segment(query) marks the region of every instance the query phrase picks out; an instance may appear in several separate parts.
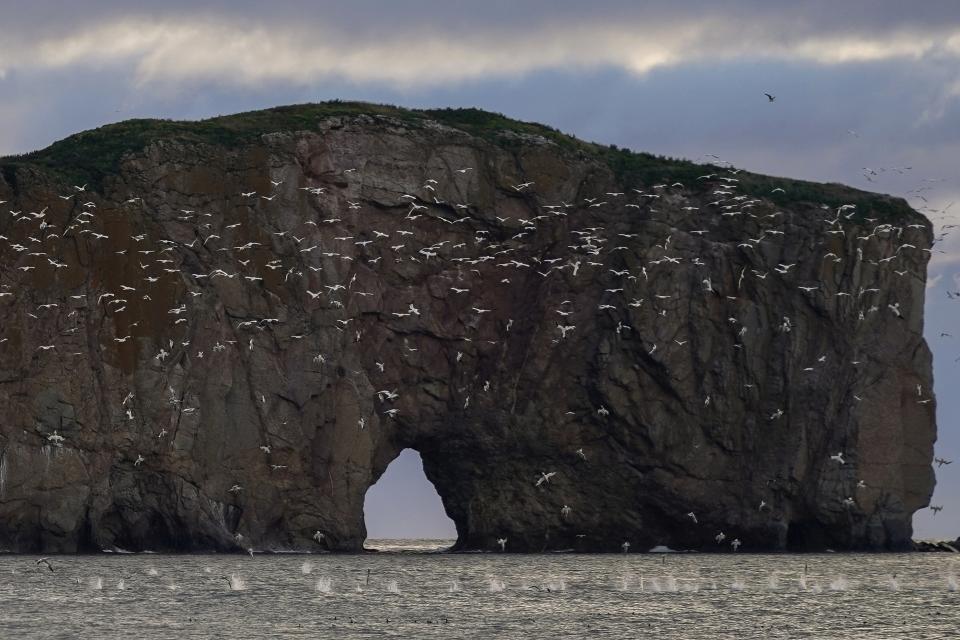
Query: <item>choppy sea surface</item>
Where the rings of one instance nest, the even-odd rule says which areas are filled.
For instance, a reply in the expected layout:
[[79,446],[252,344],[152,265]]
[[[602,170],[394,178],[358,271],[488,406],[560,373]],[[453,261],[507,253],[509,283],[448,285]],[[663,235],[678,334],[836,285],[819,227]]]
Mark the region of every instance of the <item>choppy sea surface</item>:
[[254,556],[122,554],[49,557],[52,571],[35,556],[0,556],[0,638],[224,638],[237,639],[300,638],[711,638],[824,638],[903,639],[960,638],[960,561],[948,554],[820,554],[816,555],[698,554],[536,555],[440,553],[451,541],[367,541],[378,553],[339,555],[258,554]]

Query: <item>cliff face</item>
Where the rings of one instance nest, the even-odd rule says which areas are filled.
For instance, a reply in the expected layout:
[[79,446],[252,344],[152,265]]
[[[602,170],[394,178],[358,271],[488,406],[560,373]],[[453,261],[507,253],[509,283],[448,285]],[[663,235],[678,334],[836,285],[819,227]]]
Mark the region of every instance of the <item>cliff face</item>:
[[[912,513],[927,504],[934,482],[931,464],[935,427],[930,353],[921,335],[930,224],[901,201],[831,185],[812,185],[613,151],[519,128],[480,130],[442,114],[379,111],[371,115],[316,115],[298,129],[270,128],[228,144],[184,131],[148,136],[104,169],[95,150],[71,155],[65,145],[2,165],[0,235],[0,548],[17,551],[360,549],[365,537],[362,509],[365,492],[406,446],[417,450],[459,533],[457,548],[494,550],[503,537],[508,551],[646,549],[655,545],[710,550],[744,549],[902,548],[909,544]],[[107,128],[98,141],[125,135]]]

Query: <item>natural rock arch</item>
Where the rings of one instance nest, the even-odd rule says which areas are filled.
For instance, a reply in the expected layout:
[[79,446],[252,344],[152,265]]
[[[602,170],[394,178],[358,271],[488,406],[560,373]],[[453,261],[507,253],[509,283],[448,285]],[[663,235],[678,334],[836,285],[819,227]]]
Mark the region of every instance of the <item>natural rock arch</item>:
[[[504,536],[510,551],[569,549],[617,551],[621,546],[714,549],[718,530],[750,549],[773,549],[826,539],[836,548],[906,548],[912,514],[930,500],[935,429],[929,350],[922,337],[924,282],[932,225],[900,200],[840,187],[736,173],[736,188],[753,207],[730,219],[711,206],[721,185],[698,176],[725,170],[596,147],[529,125],[473,114],[462,128],[425,120],[425,115],[377,107],[374,115],[323,115],[323,104],[224,120],[241,128],[263,120],[265,129],[250,137],[216,123],[171,125],[169,138],[144,122],[91,132],[58,147],[72,163],[57,173],[27,159],[2,166],[0,196],[14,210],[44,212],[44,222],[64,231],[83,214],[101,234],[45,239],[44,250],[70,268],[57,269],[41,258],[29,273],[8,267],[10,293],[1,308],[10,338],[0,346],[0,549],[50,552],[109,548],[362,550],[364,494],[404,447],[416,448],[458,532],[457,549],[495,549]],[[96,159],[95,214],[83,211],[66,177]],[[40,219],[0,217],[0,233],[27,247]],[[150,290],[133,256],[144,245],[173,262],[146,265],[160,284]],[[845,234],[827,236],[823,209],[853,202],[858,206],[839,220]],[[132,142],[144,142],[118,155],[105,176],[97,154]],[[38,303],[52,301],[76,314],[38,313]],[[880,291],[874,310],[861,308],[859,292]],[[185,211],[209,213],[213,235]],[[4,268],[21,258],[1,246]],[[657,191],[655,207],[632,191]],[[912,275],[897,278],[884,255]],[[802,282],[821,283],[812,295],[796,288]],[[423,201],[413,221],[409,193]],[[423,184],[436,179],[437,202]]]
[[456,525],[447,515],[435,487],[426,476],[420,454],[415,449],[405,448],[387,467],[385,471],[366,492],[364,502],[364,522],[366,534],[366,546],[374,539],[456,539]]

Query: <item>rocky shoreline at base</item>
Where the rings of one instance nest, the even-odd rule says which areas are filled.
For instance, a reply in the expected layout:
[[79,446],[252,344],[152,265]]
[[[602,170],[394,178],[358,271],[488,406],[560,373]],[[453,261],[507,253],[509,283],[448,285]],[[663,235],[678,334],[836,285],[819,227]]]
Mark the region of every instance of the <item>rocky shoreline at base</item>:
[[924,552],[939,552],[960,553],[960,538],[952,541],[942,540],[913,540],[913,547],[915,551]]

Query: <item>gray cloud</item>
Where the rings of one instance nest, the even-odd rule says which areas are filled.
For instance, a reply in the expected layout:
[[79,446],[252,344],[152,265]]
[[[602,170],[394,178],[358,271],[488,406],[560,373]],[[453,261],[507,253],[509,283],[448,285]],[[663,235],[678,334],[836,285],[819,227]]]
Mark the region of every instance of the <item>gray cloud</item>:
[[960,57],[960,17],[951,5],[931,3],[924,10],[908,13],[896,3],[844,3],[841,10],[819,1],[783,10],[760,2],[683,4],[651,3],[638,8],[627,2],[588,8],[571,2],[491,3],[421,2],[407,3],[341,3],[330,5],[297,2],[275,5],[211,2],[198,9],[174,1],[161,8],[97,3],[91,10],[52,14],[47,5],[21,13],[1,28],[0,69],[7,71],[76,67],[95,69],[115,64],[132,65],[139,86],[155,83],[211,82],[247,86],[274,80],[304,85],[323,77],[341,77],[355,82],[384,83],[402,87],[434,85],[488,77],[515,77],[545,69],[592,69],[609,66],[640,74],[659,68],[693,62],[744,58],[809,61],[823,65],[903,58]]
[[445,28],[523,25],[573,21],[604,16],[617,20],[637,19],[651,21],[690,20],[714,16],[727,16],[759,22],[782,21],[802,28],[843,31],[852,28],[884,29],[906,25],[929,27],[956,21],[960,16],[960,7],[951,0],[927,0],[922,3],[906,3],[899,0],[806,0],[801,3],[779,3],[766,0],[737,0],[721,3],[711,0],[686,0],[681,3],[671,0],[606,0],[589,4],[578,0],[487,0],[481,3],[473,0],[406,0],[402,2],[385,2],[381,0],[353,0],[349,3],[330,0],[280,0],[268,3],[257,0],[168,0],[160,4],[149,0],[93,0],[82,3],[65,3],[60,0],[35,0],[5,12],[4,23],[10,32],[23,32],[26,27],[34,31],[60,27],[77,28],[119,17],[138,16],[153,18],[188,15],[214,15],[226,18],[245,16],[264,22],[295,19],[312,23],[325,22],[349,28],[353,34],[365,27],[400,26],[430,24]]

